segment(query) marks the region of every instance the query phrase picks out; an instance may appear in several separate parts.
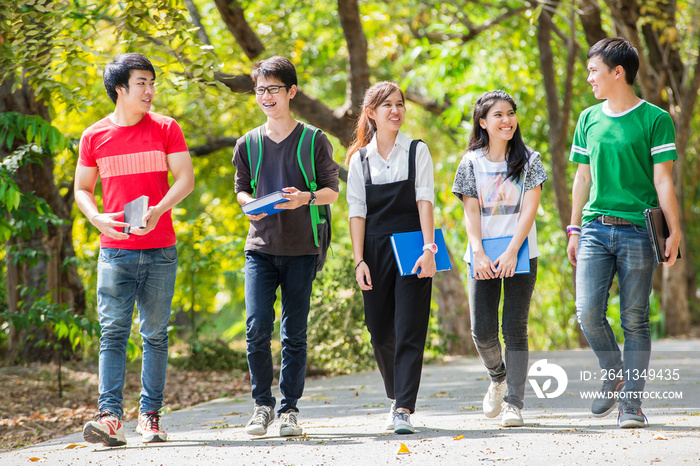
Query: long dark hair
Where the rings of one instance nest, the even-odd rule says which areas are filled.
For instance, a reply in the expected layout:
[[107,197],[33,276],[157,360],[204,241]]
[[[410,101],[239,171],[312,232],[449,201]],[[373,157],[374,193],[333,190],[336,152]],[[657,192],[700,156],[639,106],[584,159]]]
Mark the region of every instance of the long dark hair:
[[[498,101],[504,101],[510,104],[514,112],[518,109],[512,97],[507,93],[500,90],[485,92],[475,103],[473,115],[473,130],[470,137],[468,148],[469,151],[480,149],[487,151],[489,146],[489,136],[487,130],[481,127],[479,123],[481,119],[486,119],[488,113],[491,107]],[[506,177],[518,180],[528,160],[528,150],[522,139],[520,129],[520,125],[518,124],[512,138],[508,142],[506,151],[507,169]]]
[[401,94],[401,98],[405,102],[405,95],[396,83],[383,81],[375,84],[368,89],[365,94],[361,111],[355,131],[355,137],[348,150],[345,164],[349,164],[351,156],[355,152],[360,148],[369,144],[377,130],[376,123],[367,114],[367,109],[375,110],[392,94],[397,91]]

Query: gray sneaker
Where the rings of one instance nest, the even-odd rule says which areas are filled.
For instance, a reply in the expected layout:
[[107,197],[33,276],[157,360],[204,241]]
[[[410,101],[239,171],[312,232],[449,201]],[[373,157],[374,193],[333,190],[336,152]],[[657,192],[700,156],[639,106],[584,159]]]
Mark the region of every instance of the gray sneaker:
[[387,421],[385,428],[386,431],[393,431],[394,429],[394,414],[396,407],[396,402],[397,401],[393,400],[392,401]]
[[298,436],[302,435],[303,428],[298,425],[297,418],[297,412],[291,409],[286,412],[281,414],[280,419],[280,436]]
[[642,428],[648,426],[648,421],[646,417],[643,413],[640,407],[630,402],[621,402],[618,413],[618,425],[622,428]]
[[615,408],[617,404],[617,398],[616,393],[624,389],[625,383],[624,379],[614,378],[604,381],[601,389],[599,393],[601,393],[601,397],[594,400],[591,406],[591,412],[594,417],[604,417],[611,413]]
[[265,435],[269,426],[274,422],[273,407],[255,405],[253,414],[245,428],[245,432],[250,435],[259,436]]
[[415,432],[414,428],[410,421],[410,414],[405,411],[395,411],[393,418],[394,433],[399,434],[411,434]]

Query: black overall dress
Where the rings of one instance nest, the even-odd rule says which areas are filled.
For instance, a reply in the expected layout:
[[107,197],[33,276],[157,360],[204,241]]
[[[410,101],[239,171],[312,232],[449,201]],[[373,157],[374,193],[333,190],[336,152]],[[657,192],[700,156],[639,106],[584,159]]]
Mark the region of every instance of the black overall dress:
[[416,201],[415,180],[415,147],[419,141],[412,141],[409,157],[407,180],[375,185],[372,181],[365,148],[360,149],[360,158],[364,176],[367,208],[364,245],[364,259],[370,271],[373,289],[363,292],[366,324],[370,334],[376,360],[383,379],[388,398],[396,400],[396,407],[406,408],[414,412],[421,376],[423,355],[430,311],[432,278],[419,278],[415,275],[401,277],[396,264],[390,239],[392,233],[422,230]]

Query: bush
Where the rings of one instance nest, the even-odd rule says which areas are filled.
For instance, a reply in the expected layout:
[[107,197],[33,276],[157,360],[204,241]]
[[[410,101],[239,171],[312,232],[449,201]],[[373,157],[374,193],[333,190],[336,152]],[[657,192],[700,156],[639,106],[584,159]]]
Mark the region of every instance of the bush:
[[246,356],[245,352],[235,350],[219,340],[207,342],[198,341],[190,344],[189,349],[189,354],[181,357],[171,357],[169,360],[170,364],[180,369],[201,371],[212,370],[239,370],[247,372],[248,368]]

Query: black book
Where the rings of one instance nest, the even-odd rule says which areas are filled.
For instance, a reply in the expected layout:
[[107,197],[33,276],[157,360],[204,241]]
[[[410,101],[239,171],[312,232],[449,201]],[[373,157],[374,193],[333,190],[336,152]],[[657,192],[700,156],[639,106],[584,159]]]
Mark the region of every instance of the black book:
[[124,227],[122,232],[129,234],[130,228],[145,228],[147,223],[142,220],[148,209],[149,197],[144,195],[124,205],[124,222],[129,224],[131,227]]
[[[664,255],[666,239],[669,237],[669,233],[668,226],[661,207],[650,209],[645,209],[644,214],[647,228],[653,247],[657,263],[661,263],[668,260]],[[681,253],[679,248],[677,258],[681,258]]]

